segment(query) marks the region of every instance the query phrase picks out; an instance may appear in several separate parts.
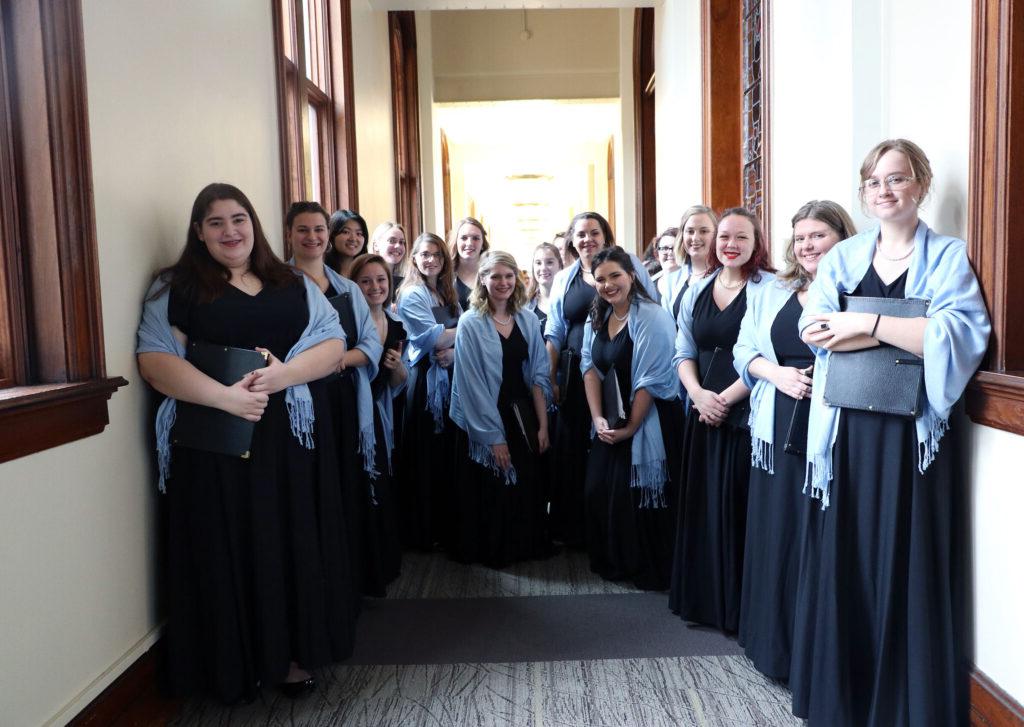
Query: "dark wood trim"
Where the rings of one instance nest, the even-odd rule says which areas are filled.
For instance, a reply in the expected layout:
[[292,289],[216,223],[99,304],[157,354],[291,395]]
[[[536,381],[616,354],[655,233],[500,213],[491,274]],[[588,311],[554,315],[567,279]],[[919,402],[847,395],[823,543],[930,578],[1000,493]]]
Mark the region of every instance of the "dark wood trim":
[[[651,83],[654,73],[654,8],[646,7],[634,10],[633,65],[634,135],[636,180],[635,188],[636,222],[634,252],[641,256],[647,244],[657,234],[656,195],[655,104],[654,89]],[[625,241],[620,239],[618,243],[621,247]]]
[[1024,723],[1024,708],[980,670],[975,669],[971,674],[970,695],[970,727],[1021,727]]
[[22,387],[4,390],[0,403],[0,428],[5,434],[0,440],[0,463],[84,438],[102,432],[109,422],[107,401],[117,389],[129,383],[123,378],[117,377],[76,383]]
[[444,231],[451,230],[452,220],[452,214],[451,210],[452,204],[450,159],[449,145],[447,137],[443,129],[440,132],[441,161],[442,177],[443,213]]
[[387,14],[389,23],[393,129],[395,191],[397,219],[405,226],[410,239],[415,239],[423,229],[420,150],[418,78],[415,14],[411,11],[392,11]]
[[[301,115],[299,66],[287,57],[285,50],[286,44],[293,49],[293,55],[298,57],[300,39],[296,30],[294,9],[301,0],[292,0],[293,14],[286,27],[282,0],[270,0],[273,9],[274,51],[278,97],[278,115],[282,193],[285,208],[294,200],[303,199],[305,195],[305,176],[300,123]],[[290,38],[285,38],[285,33],[290,30]]]
[[1024,205],[1024,63],[1024,0],[973,0],[972,91],[968,228],[969,254],[976,271],[992,319],[992,336],[986,362],[968,391],[968,413],[974,421],[1024,435],[1024,423],[1021,419],[1021,392],[1024,388],[1024,328],[1014,322],[1014,315],[1024,308],[1024,246],[1011,224],[1011,216]]
[[701,39],[703,86],[703,110],[702,127],[703,149],[703,194],[705,204],[717,210],[740,205],[743,196],[742,175],[742,4],[733,0],[703,0],[701,8]]
[[340,0],[331,3],[332,10],[330,55],[332,71],[332,82],[334,145],[333,153],[337,207],[355,210],[359,209],[356,134],[353,70],[351,9],[350,0]]
[[771,179],[771,110],[772,106],[771,95],[771,66],[772,54],[771,50],[772,6],[771,0],[761,0],[762,6],[761,16],[762,20],[760,45],[761,49],[761,129],[762,165],[762,191],[763,203],[761,219],[766,238],[766,245],[771,253]]

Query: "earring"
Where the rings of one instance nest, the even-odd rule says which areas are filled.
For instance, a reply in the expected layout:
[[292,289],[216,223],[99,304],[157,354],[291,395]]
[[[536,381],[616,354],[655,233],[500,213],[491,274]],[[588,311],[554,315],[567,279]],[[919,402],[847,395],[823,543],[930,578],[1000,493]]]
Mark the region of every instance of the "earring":
[[334,247],[332,242],[328,240],[326,247],[326,252],[330,252],[333,251]]

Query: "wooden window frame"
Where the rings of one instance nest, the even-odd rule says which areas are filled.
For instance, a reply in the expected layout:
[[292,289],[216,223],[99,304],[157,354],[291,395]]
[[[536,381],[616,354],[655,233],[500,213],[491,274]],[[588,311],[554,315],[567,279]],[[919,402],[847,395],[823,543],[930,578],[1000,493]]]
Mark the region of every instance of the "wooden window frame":
[[102,432],[109,422],[107,402],[114,391],[128,383],[124,378],[106,376],[92,187],[81,9],[79,0],[40,0],[6,4],[0,9],[0,239],[0,353],[3,357],[0,375],[0,463]]
[[[274,46],[277,77],[282,188],[285,209],[294,201],[313,198],[313,181],[308,174],[311,152],[307,121],[309,108],[315,108],[318,118],[318,155],[321,165],[317,181],[320,192],[317,199],[329,212],[341,208],[358,209],[355,126],[352,71],[351,13],[349,0],[271,0],[274,20]],[[313,79],[307,75],[306,46],[303,18],[308,14],[315,19],[311,34]],[[318,23],[315,8],[323,8]]]
[[654,26],[655,14],[653,6],[634,9],[633,49],[634,154],[637,179],[635,186],[636,223],[634,252],[642,257],[649,243],[657,233],[656,186],[655,90]]
[[966,401],[968,415],[977,423],[1024,436],[1024,328],[1013,315],[1024,308],[1024,245],[1011,226],[1014,213],[1024,202],[1024,0],[974,0],[973,8],[972,69],[972,104],[969,194],[969,252],[987,303],[993,327],[989,350],[982,368],[968,387]]
[[422,194],[420,181],[421,167],[417,49],[414,11],[389,11],[388,16],[389,28],[392,101],[395,186],[395,195],[397,218],[405,227],[410,241],[415,239],[423,230]]

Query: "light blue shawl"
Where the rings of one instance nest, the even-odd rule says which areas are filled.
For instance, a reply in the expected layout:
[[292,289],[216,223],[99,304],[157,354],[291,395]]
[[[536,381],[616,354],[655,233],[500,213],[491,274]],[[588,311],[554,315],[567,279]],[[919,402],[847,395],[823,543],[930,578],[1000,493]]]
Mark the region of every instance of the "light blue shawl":
[[[948,427],[949,415],[981,361],[987,347],[990,325],[981,291],[969,262],[964,241],[936,234],[922,220],[918,225],[905,288],[905,297],[930,300],[924,336],[924,380],[926,397],[922,413],[916,420],[920,472],[924,472],[937,454],[939,442]],[[840,294],[854,292],[872,263],[879,232],[877,228],[857,235],[838,244],[820,262],[815,281],[811,284],[799,326],[801,331],[813,323],[813,316],[839,311]],[[825,349],[817,349],[808,431],[807,471],[805,490],[810,486],[812,496],[821,498],[823,510],[829,503],[829,486],[832,479],[832,449],[838,432],[841,410],[825,406],[823,399],[831,353]]]
[[686,284],[692,272],[692,268],[689,262],[686,265],[668,273],[665,278],[665,293],[660,302],[662,307],[674,318],[673,313],[673,307],[676,300],[682,293],[681,291]]
[[[549,299],[549,307],[544,337],[546,341],[552,343],[556,350],[560,351],[565,347],[569,326],[568,322],[564,316],[564,298],[569,286],[581,270],[580,260],[576,260],[572,265],[559,271],[553,281]],[[659,300],[659,293],[655,284],[638,257],[629,252],[633,264],[637,280],[651,297],[655,301]]]
[[[633,343],[630,402],[634,400],[637,391],[645,388],[653,399],[673,401],[679,399],[679,382],[674,370],[670,365],[674,330],[672,318],[656,303],[634,297],[627,322],[627,329]],[[666,506],[664,495],[664,484],[668,477],[668,466],[657,408],[653,401],[646,415],[633,437],[631,444],[631,470],[630,487],[642,489],[641,507],[661,508]],[[603,380],[603,374],[593,364],[592,349],[595,333],[589,316],[585,325],[580,367],[584,374],[591,369]]]
[[[383,393],[374,402],[381,421],[385,441],[387,466],[389,473],[393,473],[391,458],[394,446],[394,424],[393,399],[400,395],[406,388],[408,381],[408,371],[409,367],[408,354],[408,346],[402,353],[401,365],[407,368],[407,378],[397,388],[391,385],[389,375]],[[398,322],[398,318],[385,308],[384,313],[390,319]]]
[[[491,317],[472,308],[461,316],[456,334],[454,371],[450,410],[452,421],[467,433],[469,440],[469,456],[473,461],[492,470],[497,477],[504,474],[505,484],[515,484],[518,479],[514,465],[502,473],[494,458],[491,445],[508,442],[497,404],[502,380],[502,347],[498,332],[492,324]],[[551,400],[550,362],[541,336],[539,322],[534,312],[523,307],[515,315],[515,320],[528,345],[528,355],[523,364],[523,376],[529,390],[534,386],[540,387],[548,404]]]
[[[155,352],[166,353],[184,358],[186,354],[185,349],[174,335],[168,317],[170,288],[163,279],[157,278],[148,290],[138,331],[136,354]],[[285,362],[289,362],[301,353],[329,339],[336,338],[344,341],[344,335],[335,310],[312,281],[303,275],[309,316],[307,325],[299,339],[286,355]],[[285,398],[292,433],[306,449],[314,449],[313,433],[315,420],[311,395],[307,384],[301,383],[287,388]],[[156,417],[156,435],[159,476],[158,490],[165,493],[165,483],[170,474],[171,451],[170,436],[176,413],[176,400],[168,396],[159,406]]]
[[[766,379],[757,379],[750,374],[749,365],[755,358],[762,357],[778,365],[771,334],[773,324],[778,314],[797,290],[788,283],[777,279],[771,284],[761,286],[748,292],[746,313],[742,321],[738,339],[733,349],[734,365],[745,385],[751,389],[749,401],[750,410],[749,421],[752,443],[752,465],[774,474],[774,411],[776,387]],[[812,348],[808,347],[808,355],[813,354]]]
[[433,416],[435,425],[435,433],[444,429],[444,412],[448,405],[450,385],[447,371],[437,361],[434,349],[437,339],[445,330],[443,325],[436,322],[432,309],[436,304],[432,293],[426,285],[421,284],[402,289],[397,304],[397,313],[406,329],[409,338],[407,348],[412,369],[408,386],[411,391],[415,389],[415,379],[419,374],[418,363],[429,355],[431,363],[427,371],[427,407]]
[[[347,350],[360,350],[368,357],[369,363],[354,370],[357,405],[357,416],[360,430],[359,439],[359,452],[363,457],[364,470],[372,479],[378,475],[375,466],[375,437],[373,415],[373,404],[370,383],[376,375],[379,361],[382,351],[382,344],[370,314],[369,307],[359,286],[330,267],[325,265],[323,269],[326,276],[337,293],[349,293],[357,329],[357,342],[346,341]],[[294,266],[294,257],[287,262]]]

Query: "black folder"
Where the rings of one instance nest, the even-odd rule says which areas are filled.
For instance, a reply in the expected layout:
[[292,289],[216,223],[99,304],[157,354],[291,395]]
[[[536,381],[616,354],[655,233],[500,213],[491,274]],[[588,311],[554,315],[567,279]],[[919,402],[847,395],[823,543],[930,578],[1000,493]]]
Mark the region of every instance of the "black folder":
[[[732,349],[717,347],[712,351],[700,351],[699,356],[699,363],[703,378],[701,387],[720,394],[740,378],[733,365]],[[749,398],[745,398],[731,406],[724,423],[735,428],[749,429]]]
[[[923,390],[924,362],[922,358],[896,347],[884,343],[876,347],[846,352],[832,352],[823,398],[826,405],[910,417],[920,415]],[[842,311],[863,312],[903,318],[924,317],[930,301],[919,299],[893,299],[842,295],[840,301]]]
[[535,454],[539,452],[539,425],[532,401],[524,398],[513,401],[511,406],[518,430],[525,441],[530,452]]
[[457,328],[460,313],[455,305],[440,305],[431,308],[436,323],[440,323],[447,329]]
[[602,413],[610,429],[618,429],[627,423],[627,416],[615,367],[613,365],[602,379]]
[[805,455],[808,433],[808,423],[810,408],[810,398],[805,398],[796,401],[787,429],[786,439],[784,443],[784,452],[795,455]]
[[[339,320],[346,337],[346,350],[354,349],[359,339],[352,298],[350,292],[346,291],[327,299],[339,314]],[[353,375],[353,369],[344,369],[326,376],[325,380],[336,380]]]
[[[210,452],[248,458],[255,423],[216,408],[178,401],[176,408],[176,417],[171,433],[171,444]],[[267,363],[264,354],[250,349],[242,349],[199,342],[189,342],[186,359],[205,374],[227,386],[235,384],[251,371],[265,367]]]
[[559,404],[564,402],[571,384],[579,375],[579,356],[571,349],[564,349],[559,353],[558,365],[556,373],[556,383],[559,389]]

